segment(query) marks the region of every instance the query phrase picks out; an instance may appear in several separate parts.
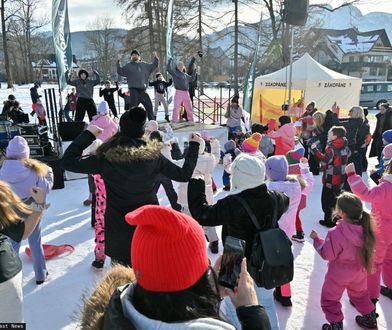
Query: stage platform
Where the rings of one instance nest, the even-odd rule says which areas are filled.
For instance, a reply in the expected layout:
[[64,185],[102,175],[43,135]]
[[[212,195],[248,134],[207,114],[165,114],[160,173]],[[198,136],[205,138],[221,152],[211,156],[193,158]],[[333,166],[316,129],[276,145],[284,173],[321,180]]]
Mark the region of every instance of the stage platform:
[[[205,136],[214,137],[220,141],[221,149],[227,141],[228,134],[227,132],[227,128],[222,126],[202,123],[198,122],[181,122],[177,123],[169,123],[172,128],[174,137],[178,139],[179,144],[180,148],[183,148],[184,141],[188,141],[189,135],[193,132],[198,132]],[[159,121],[159,130],[165,132],[165,125],[168,124],[164,121]]]

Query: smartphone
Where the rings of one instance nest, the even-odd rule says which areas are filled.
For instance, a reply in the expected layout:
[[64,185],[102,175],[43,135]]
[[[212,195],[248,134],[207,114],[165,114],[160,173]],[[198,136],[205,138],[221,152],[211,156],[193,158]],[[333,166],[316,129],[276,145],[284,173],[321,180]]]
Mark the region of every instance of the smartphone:
[[222,262],[219,274],[218,279],[219,284],[233,290],[237,286],[237,282],[241,271],[241,264],[244,257],[246,244],[245,241],[231,236],[227,236],[225,240],[223,256]]

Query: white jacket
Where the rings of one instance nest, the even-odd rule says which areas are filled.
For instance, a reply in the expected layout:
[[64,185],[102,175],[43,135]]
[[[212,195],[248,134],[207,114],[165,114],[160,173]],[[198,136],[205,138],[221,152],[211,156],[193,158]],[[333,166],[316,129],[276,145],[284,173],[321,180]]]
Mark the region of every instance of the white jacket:
[[[192,178],[202,178],[205,182],[205,192],[207,201],[209,205],[213,204],[212,176],[212,174],[216,166],[219,162],[220,156],[220,145],[218,139],[213,139],[211,142],[211,154],[205,152],[201,150],[199,154],[196,166],[193,173]],[[184,206],[188,206],[187,193],[188,183],[182,183],[179,183],[178,190],[178,203]]]

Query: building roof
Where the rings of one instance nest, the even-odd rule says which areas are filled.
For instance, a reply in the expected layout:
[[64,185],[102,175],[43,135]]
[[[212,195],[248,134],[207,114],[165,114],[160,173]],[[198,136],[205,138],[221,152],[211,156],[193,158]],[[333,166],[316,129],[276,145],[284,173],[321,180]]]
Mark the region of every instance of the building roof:
[[352,53],[361,53],[370,51],[375,45],[378,40],[382,41],[384,47],[388,47],[391,48],[391,44],[389,39],[386,33],[385,29],[376,30],[364,32],[359,32],[356,28],[351,28],[342,30],[324,29],[319,29],[313,28],[312,30],[317,33],[325,35],[331,43],[337,45],[341,49],[343,53],[347,54]]

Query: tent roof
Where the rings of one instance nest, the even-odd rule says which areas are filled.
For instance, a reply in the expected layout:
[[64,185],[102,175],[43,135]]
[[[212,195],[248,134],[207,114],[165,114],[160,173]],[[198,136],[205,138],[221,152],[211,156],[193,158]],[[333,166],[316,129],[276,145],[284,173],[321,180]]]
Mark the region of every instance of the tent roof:
[[[315,60],[306,52],[302,57],[293,63],[292,68],[292,81],[307,81],[311,80],[316,81],[341,80],[360,80],[360,78],[353,77],[345,75],[339,73],[329,69],[319,63]],[[257,77],[256,80],[263,81],[288,81],[289,77],[289,72],[290,68],[288,66],[275,72],[262,76]]]

